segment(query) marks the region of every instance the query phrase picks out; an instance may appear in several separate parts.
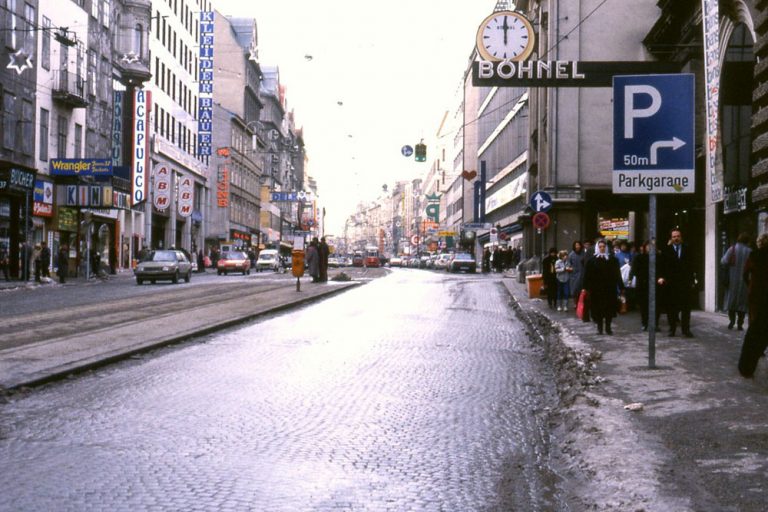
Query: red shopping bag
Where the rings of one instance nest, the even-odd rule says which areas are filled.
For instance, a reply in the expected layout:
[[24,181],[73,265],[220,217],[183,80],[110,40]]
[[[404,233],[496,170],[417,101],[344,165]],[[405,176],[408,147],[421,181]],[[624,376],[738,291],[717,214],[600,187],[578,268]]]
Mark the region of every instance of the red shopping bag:
[[577,317],[586,322],[589,321],[589,298],[587,290],[583,289],[580,293],[578,299],[576,310]]

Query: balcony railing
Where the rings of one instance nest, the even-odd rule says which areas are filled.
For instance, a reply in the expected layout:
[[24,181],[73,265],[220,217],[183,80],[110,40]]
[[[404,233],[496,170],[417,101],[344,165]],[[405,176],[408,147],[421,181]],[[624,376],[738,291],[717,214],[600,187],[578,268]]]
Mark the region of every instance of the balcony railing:
[[53,98],[73,108],[83,108],[87,106],[85,81],[82,76],[70,72],[66,70],[60,70],[54,75]]

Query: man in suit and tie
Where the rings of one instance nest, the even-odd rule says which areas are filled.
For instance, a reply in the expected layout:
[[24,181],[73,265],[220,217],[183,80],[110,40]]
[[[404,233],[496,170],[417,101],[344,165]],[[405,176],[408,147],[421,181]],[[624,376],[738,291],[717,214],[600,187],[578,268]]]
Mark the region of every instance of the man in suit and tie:
[[667,309],[667,316],[670,328],[669,335],[675,336],[679,315],[679,320],[682,333],[685,337],[693,337],[690,327],[691,303],[691,295],[695,285],[692,256],[689,246],[683,243],[682,235],[680,229],[672,229],[670,236],[670,243],[660,251],[659,276],[657,282],[666,297]]

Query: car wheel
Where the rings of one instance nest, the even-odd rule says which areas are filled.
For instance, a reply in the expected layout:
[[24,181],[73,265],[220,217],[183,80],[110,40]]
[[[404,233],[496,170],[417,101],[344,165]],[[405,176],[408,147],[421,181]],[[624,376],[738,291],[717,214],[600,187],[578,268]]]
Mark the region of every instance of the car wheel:
[[178,269],[172,278],[172,283],[174,284],[178,284],[179,280],[179,274]]
[[185,282],[188,283],[190,282],[191,278],[192,271],[191,270],[186,274],[185,278]]
[[156,284],[156,280],[152,279],[151,281],[150,279],[151,284]]
[[136,281],[137,285],[142,285],[143,283],[143,279],[139,278],[136,278]]
[[217,273],[217,275],[220,275],[218,276],[222,275],[222,271],[220,270],[218,270]]

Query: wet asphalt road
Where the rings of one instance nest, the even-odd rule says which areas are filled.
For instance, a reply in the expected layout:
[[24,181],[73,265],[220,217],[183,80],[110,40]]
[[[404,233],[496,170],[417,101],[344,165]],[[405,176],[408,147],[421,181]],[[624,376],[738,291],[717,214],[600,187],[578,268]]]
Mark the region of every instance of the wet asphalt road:
[[263,511],[386,510],[472,511],[477,510],[552,510],[560,508],[549,466],[548,409],[556,407],[556,395],[549,371],[510,308],[504,288],[490,276],[448,275],[409,269],[395,269],[391,275],[316,304],[208,337],[150,353],[89,374],[16,395],[0,407],[0,510],[256,510]]

